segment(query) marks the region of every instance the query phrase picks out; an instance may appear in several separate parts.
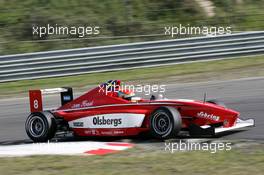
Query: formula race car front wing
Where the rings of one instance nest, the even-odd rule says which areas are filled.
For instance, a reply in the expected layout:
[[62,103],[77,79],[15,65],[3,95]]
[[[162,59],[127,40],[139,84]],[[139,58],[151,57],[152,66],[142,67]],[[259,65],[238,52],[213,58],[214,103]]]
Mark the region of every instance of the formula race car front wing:
[[255,125],[255,121],[252,119],[243,120],[241,119],[237,119],[236,123],[231,127],[222,127],[224,126],[216,127],[208,125],[199,126],[194,124],[192,124],[189,128],[189,132],[190,136],[214,136],[230,131],[238,131],[247,129],[248,127],[252,127]]

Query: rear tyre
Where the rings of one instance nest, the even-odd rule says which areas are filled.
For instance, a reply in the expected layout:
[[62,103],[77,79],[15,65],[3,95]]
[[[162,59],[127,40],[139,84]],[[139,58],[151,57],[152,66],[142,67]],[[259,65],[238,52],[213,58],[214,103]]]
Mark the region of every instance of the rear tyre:
[[27,135],[35,142],[45,142],[51,139],[55,136],[56,130],[56,122],[54,116],[49,112],[34,112],[36,113],[31,113],[28,117],[25,124],[25,127]]
[[160,139],[167,139],[176,137],[181,129],[182,124],[182,120],[180,114],[175,108],[171,107],[160,107],[151,115],[150,120],[150,132],[153,137]]

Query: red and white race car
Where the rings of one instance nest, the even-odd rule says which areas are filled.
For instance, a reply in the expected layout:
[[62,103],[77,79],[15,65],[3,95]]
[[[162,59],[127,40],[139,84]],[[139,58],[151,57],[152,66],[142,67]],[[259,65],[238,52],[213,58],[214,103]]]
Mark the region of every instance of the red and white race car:
[[[157,98],[153,96],[149,99],[144,99],[134,96],[133,92],[121,89],[120,86],[120,80],[111,80],[91,90],[79,97],[73,100],[72,88],[59,88],[39,90],[29,90],[31,113],[26,120],[25,127],[27,134],[34,142],[44,142],[53,138],[57,132],[71,132],[76,136],[129,136],[138,135],[142,133],[150,133],[154,138],[164,139],[176,137],[182,132],[188,132],[190,136],[212,136],[223,132],[247,127],[254,126],[254,119],[242,120],[239,117],[239,112],[226,108],[224,105],[215,101],[201,101],[181,99],[173,99]],[[42,94],[60,93],[62,106],[57,109],[47,110],[43,110]]]

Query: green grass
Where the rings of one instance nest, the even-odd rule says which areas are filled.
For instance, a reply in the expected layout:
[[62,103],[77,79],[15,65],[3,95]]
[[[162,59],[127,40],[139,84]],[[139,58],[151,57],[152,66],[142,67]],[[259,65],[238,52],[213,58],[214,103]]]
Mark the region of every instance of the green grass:
[[256,56],[252,57],[238,58],[233,59],[214,61],[185,64],[150,68],[133,69],[133,70],[98,73],[87,74],[83,75],[54,78],[50,78],[33,80],[27,80],[5,83],[0,83],[0,97],[13,96],[19,96],[27,93],[29,89],[38,89],[58,87],[69,86],[75,88],[75,90],[86,90],[88,85],[97,85],[101,83],[110,79],[120,79],[125,82],[130,81],[144,84],[149,83],[173,83],[190,82],[203,81],[220,80],[233,79],[247,77],[260,76],[264,76],[264,56]]
[[[263,23],[264,15],[263,10],[264,4],[264,0],[245,0],[241,1],[219,0],[213,0],[214,6],[215,16],[209,18],[204,10],[199,6],[195,0],[174,1],[146,0],[106,0],[98,2],[93,0],[88,0],[84,1],[80,0],[61,0],[57,1],[45,0],[36,1],[30,0],[16,0],[8,1],[0,0],[0,54],[9,54],[31,52],[61,49],[65,49],[103,45],[114,44],[129,43],[139,41],[170,39],[164,36],[152,37],[146,37],[128,38],[119,39],[114,37],[121,36],[152,35],[157,34],[164,34],[164,26],[180,26],[178,24],[194,26],[211,26],[226,27],[231,26],[233,31],[242,31],[263,30]],[[40,38],[32,34],[32,25],[45,26],[48,24],[62,26],[100,26],[100,32],[99,37],[112,37],[116,39],[100,39],[96,36],[90,35],[86,35],[87,38],[94,38],[94,39],[74,41],[38,42],[44,40],[78,38],[78,35],[51,35]],[[22,42],[24,41],[32,41],[30,42]]]
[[136,175],[134,174],[151,175],[171,174],[176,175],[213,175],[221,175],[225,174],[232,175],[247,175],[251,174],[258,175],[262,175],[264,171],[264,154],[263,145],[244,148],[233,148],[229,151],[223,151],[215,153],[197,151],[189,152],[176,152],[172,153],[166,152],[161,149],[157,150],[146,151],[145,149],[137,147],[120,153],[103,156],[40,156],[13,158],[0,158],[0,174],[38,175],[39,174],[51,175],[56,174],[71,175],[69,174],[87,175],[91,174],[96,175],[117,174]]

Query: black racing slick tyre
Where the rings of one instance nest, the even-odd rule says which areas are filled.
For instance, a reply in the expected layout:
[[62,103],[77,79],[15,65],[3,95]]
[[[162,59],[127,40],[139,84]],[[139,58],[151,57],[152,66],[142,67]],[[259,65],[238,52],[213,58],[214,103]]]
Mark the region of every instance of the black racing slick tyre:
[[31,113],[28,117],[25,124],[25,127],[27,135],[35,142],[46,142],[54,137],[56,132],[56,122],[54,116],[49,112],[34,112],[36,113]]
[[180,130],[181,130],[182,124],[182,119],[180,114],[175,108],[171,107],[161,107],[154,111],[150,117],[150,132],[152,136],[158,139],[166,139],[173,138],[177,137]]

